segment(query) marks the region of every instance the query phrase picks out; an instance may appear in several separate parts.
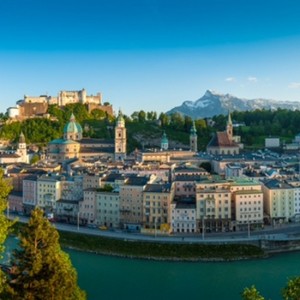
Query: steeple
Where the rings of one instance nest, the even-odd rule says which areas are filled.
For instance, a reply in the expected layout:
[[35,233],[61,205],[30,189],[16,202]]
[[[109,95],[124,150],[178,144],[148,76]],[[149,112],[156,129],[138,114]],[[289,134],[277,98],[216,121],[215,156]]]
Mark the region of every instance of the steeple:
[[192,128],[191,126],[190,133],[192,135],[197,135],[197,131],[195,126],[195,122],[193,120]]
[[24,162],[26,163],[28,162],[27,153],[27,147],[25,137],[23,133],[24,132],[21,132],[19,138],[18,143],[18,147],[16,152],[20,157],[20,162]]
[[121,109],[119,109],[117,120],[117,122],[116,126],[119,127],[125,127],[125,122]]
[[22,143],[20,144],[25,144],[26,142],[25,137],[22,131],[21,132],[19,138],[19,144]]
[[229,140],[232,141],[233,141],[233,126],[231,116],[230,111],[228,111],[228,119],[227,124],[226,131],[228,135]]
[[116,123],[115,130],[115,161],[123,161],[126,157],[126,150],[127,146],[126,139],[126,134],[125,121],[122,113],[120,109],[119,112]]
[[161,149],[164,150],[168,150],[169,145],[167,136],[165,132],[166,131],[164,131],[161,141]]
[[194,120],[191,128],[190,131],[190,150],[194,152],[195,152],[199,151],[197,149],[197,131],[195,125],[195,123]]

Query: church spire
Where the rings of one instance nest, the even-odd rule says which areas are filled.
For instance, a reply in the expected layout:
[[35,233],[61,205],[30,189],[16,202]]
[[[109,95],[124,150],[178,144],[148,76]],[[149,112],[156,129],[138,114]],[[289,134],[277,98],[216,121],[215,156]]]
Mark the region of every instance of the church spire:
[[233,126],[231,116],[230,111],[228,111],[228,118],[226,130],[228,137],[231,142],[233,141]]
[[190,131],[190,150],[194,152],[197,152],[197,131],[195,125],[195,123],[194,120]]

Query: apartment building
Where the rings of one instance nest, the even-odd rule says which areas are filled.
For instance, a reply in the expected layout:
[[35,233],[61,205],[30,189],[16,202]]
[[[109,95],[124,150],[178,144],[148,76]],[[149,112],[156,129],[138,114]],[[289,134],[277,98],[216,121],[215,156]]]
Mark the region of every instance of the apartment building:
[[98,226],[105,226],[111,228],[119,228],[120,226],[120,198],[119,193],[115,191],[109,192],[102,191],[98,191],[96,192],[95,193],[95,203],[96,207],[95,222]]
[[79,202],[79,223],[82,224],[95,224],[96,222],[96,195],[97,189],[91,188],[83,191],[83,201]]
[[49,212],[54,212],[56,208],[56,203],[60,198],[61,200],[61,180],[60,176],[54,175],[41,175],[37,180],[37,206],[38,206],[44,209],[46,213]]
[[170,206],[171,220],[171,227],[170,231],[176,233],[194,233],[197,231],[196,212],[196,206],[195,199],[193,198],[187,198],[185,199],[181,198],[177,198],[172,202]]
[[[272,179],[264,182],[262,187],[264,198],[264,204],[265,212],[268,216],[272,224],[282,223],[283,222],[287,222],[294,216],[295,212],[295,193],[298,188],[295,189],[293,186],[283,181],[276,179]],[[299,201],[297,196],[297,198],[297,208]]]
[[263,210],[263,195],[262,191],[256,190],[240,190],[233,193],[233,199],[235,211],[234,212],[234,218],[236,230],[246,230],[247,226],[256,227],[260,228],[263,224],[264,211]]
[[174,183],[172,184],[166,183],[168,184],[147,184],[143,192],[143,226],[146,228],[152,228],[156,229],[158,228],[162,230],[168,230],[170,227],[170,214],[169,210],[171,202],[173,201],[175,189],[174,187]]
[[216,231],[222,232],[227,231],[232,229],[231,222],[231,194],[229,186],[216,186],[212,185],[208,186],[204,185],[200,185],[197,189],[196,200],[196,207],[197,227],[198,231],[203,232],[203,230],[207,232]]
[[37,203],[37,182],[38,176],[34,175],[26,176],[23,180],[23,191],[22,200],[25,214],[28,214],[36,207]]
[[147,176],[132,176],[127,178],[124,184],[120,186],[120,218],[121,226],[126,229],[132,229],[139,230],[143,223],[143,192],[147,184],[152,182],[155,179],[151,176],[149,177]]

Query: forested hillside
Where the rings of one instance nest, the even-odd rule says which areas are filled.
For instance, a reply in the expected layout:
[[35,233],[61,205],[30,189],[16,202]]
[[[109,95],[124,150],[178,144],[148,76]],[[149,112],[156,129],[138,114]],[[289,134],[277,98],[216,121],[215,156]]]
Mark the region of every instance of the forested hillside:
[[[23,122],[4,123],[0,129],[0,137],[12,141],[17,141],[21,131],[25,134],[27,143],[32,143],[44,145],[53,139],[58,138],[62,136],[64,127],[73,112],[77,121],[82,125],[85,137],[112,139],[114,138],[114,129],[115,119],[104,112],[97,109],[89,113],[86,106],[79,104],[68,105],[63,109],[56,106],[50,106],[48,112],[51,117],[50,119],[42,118],[38,118],[28,119]],[[141,110],[133,113],[129,116],[124,116],[127,130],[128,146],[128,151],[132,151],[136,148],[149,147],[159,147],[161,138],[164,131],[166,132],[170,144],[170,148],[180,148],[189,145],[189,133],[193,120],[189,117],[184,117],[177,113],[170,115],[163,113],[157,116],[156,112],[145,112]],[[233,123],[238,125],[234,129],[234,135],[241,135],[242,141],[246,147],[263,147],[265,137],[272,136],[277,136],[288,142],[292,140],[299,131],[300,117],[300,111],[292,111],[283,109],[279,109],[275,111],[267,110],[261,110],[241,112],[233,112],[232,117]],[[209,120],[203,119],[194,120],[198,135],[198,145],[199,150],[204,150],[211,137],[214,132],[224,130],[226,126],[227,116],[219,115]]]

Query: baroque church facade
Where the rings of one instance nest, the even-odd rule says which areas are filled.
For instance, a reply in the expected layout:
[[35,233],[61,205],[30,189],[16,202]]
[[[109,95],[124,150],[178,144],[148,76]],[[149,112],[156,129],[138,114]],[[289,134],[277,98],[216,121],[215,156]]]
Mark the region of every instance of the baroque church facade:
[[123,161],[126,157],[126,131],[125,122],[121,112],[120,111],[117,120],[115,130],[115,140],[108,140],[88,138],[83,138],[83,130],[80,124],[76,120],[74,114],[71,115],[69,122],[65,125],[62,138],[53,140],[48,143],[47,152],[47,158],[58,163],[62,163],[69,160],[76,159],[89,161],[90,160],[103,158],[115,161]]

